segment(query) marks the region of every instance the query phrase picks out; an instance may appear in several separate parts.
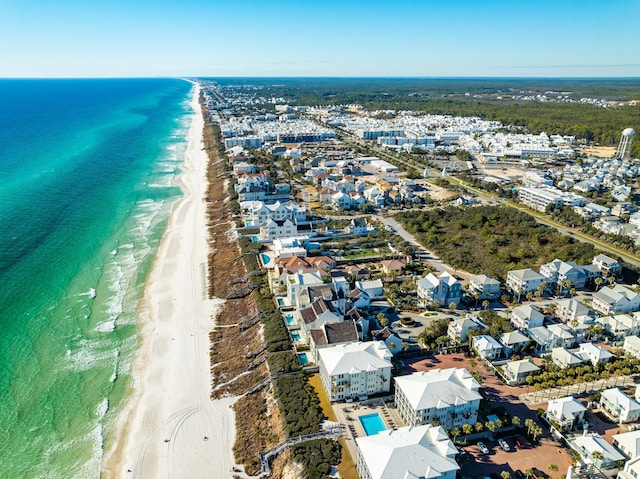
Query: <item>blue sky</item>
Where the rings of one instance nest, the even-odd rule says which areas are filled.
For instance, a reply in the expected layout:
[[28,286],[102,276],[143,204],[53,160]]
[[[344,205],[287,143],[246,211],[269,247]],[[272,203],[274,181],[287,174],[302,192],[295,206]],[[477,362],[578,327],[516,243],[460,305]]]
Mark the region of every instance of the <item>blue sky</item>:
[[117,77],[140,76],[412,76],[573,77],[640,76],[640,0],[508,0],[397,0],[391,1],[229,0],[0,0],[0,77]]

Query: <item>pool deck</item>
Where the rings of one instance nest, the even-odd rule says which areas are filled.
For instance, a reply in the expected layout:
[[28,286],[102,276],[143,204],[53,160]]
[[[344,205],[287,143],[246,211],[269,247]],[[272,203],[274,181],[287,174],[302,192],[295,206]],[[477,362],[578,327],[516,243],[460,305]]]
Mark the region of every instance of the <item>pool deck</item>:
[[357,456],[355,438],[360,437],[366,437],[363,427],[358,418],[360,416],[375,413],[379,413],[388,429],[394,429],[394,427],[403,427],[404,423],[398,414],[396,409],[389,406],[386,408],[382,407],[383,401],[380,399],[371,399],[363,402],[343,403],[334,403],[332,406],[338,421],[346,426],[346,435],[345,433],[346,444],[354,461]]

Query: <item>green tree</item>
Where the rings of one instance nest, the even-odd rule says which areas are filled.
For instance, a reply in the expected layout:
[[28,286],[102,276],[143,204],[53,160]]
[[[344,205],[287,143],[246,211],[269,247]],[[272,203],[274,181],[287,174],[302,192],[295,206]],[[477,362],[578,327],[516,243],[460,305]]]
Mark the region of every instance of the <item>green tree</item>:
[[473,427],[471,424],[467,423],[466,423],[462,425],[462,432],[466,435],[468,435],[472,433],[473,431]]
[[484,425],[481,421],[477,421],[474,427],[477,433],[478,432],[482,432],[484,429]]
[[389,322],[388,318],[387,317],[384,313],[378,313],[376,316],[376,318],[378,322],[379,325],[384,328],[384,327],[388,326]]

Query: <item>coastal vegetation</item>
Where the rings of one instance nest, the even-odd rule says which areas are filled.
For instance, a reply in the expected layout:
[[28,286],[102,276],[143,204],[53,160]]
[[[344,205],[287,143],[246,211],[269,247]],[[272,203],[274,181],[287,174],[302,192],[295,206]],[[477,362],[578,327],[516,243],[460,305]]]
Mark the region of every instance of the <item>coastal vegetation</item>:
[[580,264],[590,263],[594,255],[594,245],[580,242],[538,222],[527,214],[505,206],[481,206],[464,209],[450,207],[426,211],[398,213],[395,218],[426,247],[433,250],[444,262],[456,268],[465,270],[473,274],[485,274],[504,281],[509,270],[537,267],[556,258],[566,261],[575,261]]
[[318,397],[308,380],[303,372],[293,375],[289,375],[276,379],[273,383],[275,393],[279,401],[281,414],[284,420],[285,430],[288,437],[304,435],[318,432],[320,423],[324,418]]
[[337,465],[340,460],[341,454],[341,450],[340,446],[337,442],[327,439],[319,439],[291,447],[291,455],[294,460],[304,466],[306,470],[306,477],[309,479],[329,479],[332,466]]

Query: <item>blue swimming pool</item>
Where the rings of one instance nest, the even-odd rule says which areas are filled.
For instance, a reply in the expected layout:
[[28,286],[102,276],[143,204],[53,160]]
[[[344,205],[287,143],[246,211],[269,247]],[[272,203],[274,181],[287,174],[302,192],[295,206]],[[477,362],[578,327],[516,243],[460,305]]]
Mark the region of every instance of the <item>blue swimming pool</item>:
[[295,318],[291,314],[287,314],[286,316],[285,314],[285,319],[287,324],[290,325],[296,324]]
[[270,256],[264,253],[262,253],[260,254],[263,264],[264,265],[266,266],[271,260]]
[[298,356],[299,361],[302,366],[304,366],[309,363],[309,359],[308,358],[307,353],[299,353]]
[[299,342],[301,338],[300,333],[295,331],[293,332],[291,332],[291,337],[294,342]]
[[285,305],[284,300],[285,299],[279,298],[277,300],[279,306],[282,307]]
[[260,240],[259,236],[254,235],[250,237],[252,241],[252,242],[256,243],[260,241]]
[[359,416],[359,420],[367,436],[374,435],[378,433],[387,429],[382,418],[379,413],[366,414],[368,415]]

